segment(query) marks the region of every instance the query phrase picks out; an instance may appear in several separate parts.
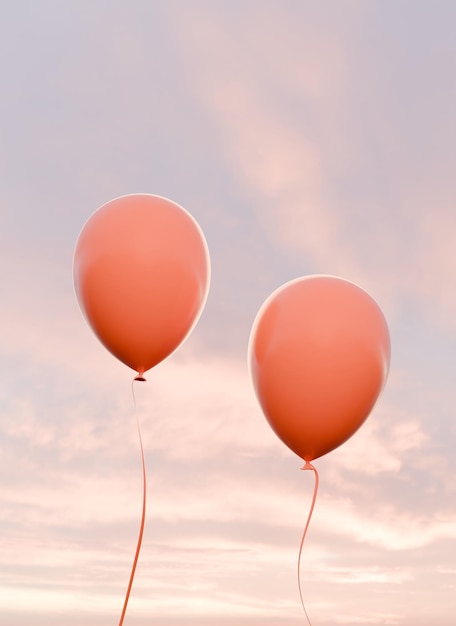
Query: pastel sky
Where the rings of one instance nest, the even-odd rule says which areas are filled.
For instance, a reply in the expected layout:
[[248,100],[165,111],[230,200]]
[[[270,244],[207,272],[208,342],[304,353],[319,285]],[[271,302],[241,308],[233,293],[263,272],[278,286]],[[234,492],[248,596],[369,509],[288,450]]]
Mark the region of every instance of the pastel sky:
[[205,310],[191,336],[176,353],[149,372],[147,384],[136,385],[138,412],[142,424],[148,476],[146,529],[125,626],[293,626],[306,623],[297,589],[297,554],[314,486],[311,473],[299,471],[300,460],[277,439],[260,411],[247,371],[247,344],[253,320],[264,299],[281,284],[303,275],[328,272],[356,282],[374,297],[385,314],[391,332],[392,360],[388,385],[368,420],[349,442],[316,462],[320,475],[320,492],[302,556],[302,592],[313,626],[454,626],[456,601],[456,485],[454,467],[456,384],[456,122],[456,4],[451,0],[193,0],[25,0],[3,3],[0,13],[1,78],[0,119],[0,623],[4,626],[105,626],[118,623],[137,539],[141,508],[141,466],[130,387],[133,373],[104,349],[82,317],[73,289],[71,256],[84,221],[101,205],[119,195],[143,191],[168,197],[182,205],[197,219],[206,236],[212,261],[212,282]]

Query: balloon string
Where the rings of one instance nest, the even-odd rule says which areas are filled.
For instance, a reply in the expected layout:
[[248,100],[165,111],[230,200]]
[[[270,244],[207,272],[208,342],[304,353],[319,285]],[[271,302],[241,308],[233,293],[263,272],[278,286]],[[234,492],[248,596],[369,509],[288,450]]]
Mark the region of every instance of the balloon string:
[[315,477],[315,481],[312,501],[311,504],[307,520],[302,537],[299,550],[298,561],[298,585],[301,603],[307,620],[310,626],[312,625],[306,610],[303,598],[301,583],[300,568],[301,570],[301,556],[304,542],[310,522],[314,508],[318,491],[319,481],[319,477],[317,469],[310,463],[306,462],[304,466],[300,469],[307,470],[313,470]]
[[143,485],[143,495],[142,512],[140,528],[136,551],[133,563],[128,586],[125,598],[122,612],[118,626],[122,626],[124,619],[132,586],[136,568],[140,551],[144,531],[146,508],[146,472],[144,454],[139,420],[136,408],[136,401],[134,391],[134,381],[133,379],[131,388],[132,390],[133,401],[135,409],[137,429],[139,438],[142,465]]

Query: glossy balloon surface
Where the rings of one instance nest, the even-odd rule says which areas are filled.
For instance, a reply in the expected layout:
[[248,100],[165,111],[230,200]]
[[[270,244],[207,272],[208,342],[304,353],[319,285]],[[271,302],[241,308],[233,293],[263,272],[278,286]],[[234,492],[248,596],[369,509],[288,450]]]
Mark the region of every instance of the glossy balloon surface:
[[351,282],[332,276],[309,276],[289,282],[273,293],[260,310],[253,326],[249,347],[249,366],[254,387],[265,416],[278,437],[303,460],[310,461],[327,453],[339,446],[352,436],[369,415],[386,381],[390,358],[390,340],[388,328],[382,312],[374,300],[363,290]]
[[75,291],[85,317],[104,346],[121,361],[141,374],[160,362],[175,350],[191,331],[203,308],[208,291],[210,271],[208,250],[202,231],[191,215],[177,204],[165,198],[147,194],[135,194],[117,198],[102,206],[91,216],[82,229],[75,248],[73,268]]

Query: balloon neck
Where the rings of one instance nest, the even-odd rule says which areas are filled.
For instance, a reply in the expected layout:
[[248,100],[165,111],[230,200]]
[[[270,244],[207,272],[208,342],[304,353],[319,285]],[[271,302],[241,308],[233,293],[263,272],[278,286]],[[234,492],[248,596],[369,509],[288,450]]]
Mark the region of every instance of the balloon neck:
[[134,381],[143,382],[147,381],[146,380],[144,376],[143,377],[143,372],[139,372],[137,376],[134,379]]
[[312,464],[308,461],[305,461],[305,464],[299,469],[304,470],[314,470],[314,468]]

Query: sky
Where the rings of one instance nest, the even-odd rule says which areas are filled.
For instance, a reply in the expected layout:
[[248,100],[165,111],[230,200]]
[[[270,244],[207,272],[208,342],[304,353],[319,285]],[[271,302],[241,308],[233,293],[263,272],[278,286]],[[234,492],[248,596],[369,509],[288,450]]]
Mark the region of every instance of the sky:
[[[3,626],[105,626],[118,623],[135,550],[141,511],[141,466],[135,414],[141,421],[148,477],[146,528],[124,626],[295,626],[306,623],[297,588],[297,554],[314,487],[311,472],[300,472],[301,461],[273,434],[256,400],[247,366],[247,345],[255,315],[269,294],[287,281],[310,274],[332,274],[355,282],[375,299],[388,321],[393,355],[387,386],[365,424],[346,444],[316,461],[321,485],[301,561],[302,594],[313,626],[453,626],[456,588],[456,483],[454,479],[456,328],[456,175],[456,72],[455,3],[450,0],[231,0],[154,0],[24,0],[2,3],[0,25],[2,95],[0,99],[0,620]],[[204,231],[211,257],[212,281],[205,309],[190,337],[174,354],[147,373],[147,382],[136,386],[137,414],[131,396],[132,371],[104,349],[82,316],[72,285],[73,250],[82,225],[98,207],[117,196],[139,192],[166,196],[189,210]]]

